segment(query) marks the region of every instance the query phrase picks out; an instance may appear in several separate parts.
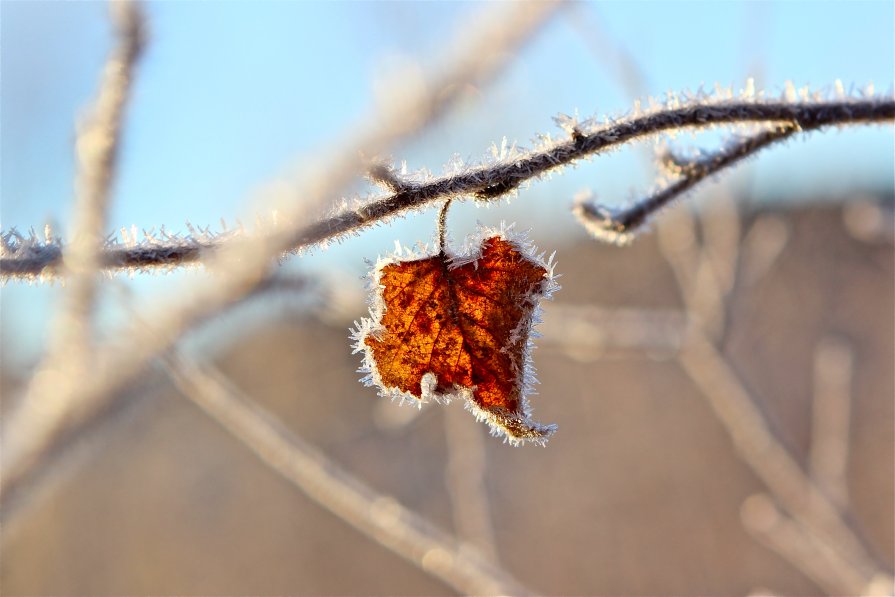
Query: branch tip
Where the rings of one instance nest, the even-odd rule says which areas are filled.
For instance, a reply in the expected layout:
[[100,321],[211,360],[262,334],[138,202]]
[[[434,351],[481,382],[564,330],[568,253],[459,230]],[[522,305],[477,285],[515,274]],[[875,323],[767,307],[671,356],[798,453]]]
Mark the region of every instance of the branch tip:
[[589,201],[589,196],[577,199],[572,209],[573,214],[591,236],[598,240],[619,246],[625,246],[631,243],[635,236],[626,224],[619,217],[622,212]]
[[401,180],[396,173],[393,167],[385,163],[380,162],[372,164],[368,169],[367,176],[372,182],[381,186],[388,190],[396,193],[400,192],[406,188],[406,183]]
[[658,190],[624,210],[612,210],[599,206],[593,206],[581,201],[576,205],[574,212],[577,218],[595,239],[616,244],[624,244],[631,241],[634,234],[656,213],[673,202],[706,178],[734,165],[764,148],[787,139],[802,130],[797,122],[787,122],[747,137],[740,137],[713,153],[701,153],[695,157],[684,157],[670,150],[663,151],[660,155],[660,167],[668,174],[677,177],[676,181]]

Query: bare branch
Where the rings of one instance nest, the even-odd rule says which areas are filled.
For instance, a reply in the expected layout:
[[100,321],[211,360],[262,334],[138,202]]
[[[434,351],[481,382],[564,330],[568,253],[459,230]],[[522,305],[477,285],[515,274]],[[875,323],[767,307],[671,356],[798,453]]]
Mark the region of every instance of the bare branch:
[[[113,2],[109,6],[118,35],[117,45],[105,65],[96,102],[76,141],[76,151],[79,163],[76,185],[77,197],[73,212],[73,242],[65,249],[64,266],[68,273],[68,284],[48,358],[56,366],[71,366],[73,372],[85,368],[92,342],[92,316],[96,295],[96,276],[102,266],[107,210],[122,131],[122,122],[133,79],[134,68],[144,43],[144,24],[140,7],[135,1]],[[57,259],[63,256],[57,252]]]
[[[100,404],[84,416],[48,437],[42,449],[25,469],[5,469],[0,486],[0,525],[3,529],[0,539],[4,543],[10,541],[20,524],[42,501],[61,480],[71,475],[80,467],[89,463],[105,443],[103,439],[114,434],[123,424],[134,420],[157,396],[142,386],[135,392],[130,390]],[[304,308],[313,310],[323,302],[322,298],[330,294],[330,290],[318,281],[299,274],[289,274],[278,270],[260,282],[244,300],[230,306],[235,307],[246,305],[249,300],[268,299],[284,294],[293,299],[301,296]],[[112,287],[120,292],[115,293],[121,301],[121,305],[136,322],[138,317],[132,308],[133,297],[126,285],[116,284]],[[218,318],[225,316],[229,311],[223,310],[217,314]]]
[[741,508],[741,518],[743,525],[750,534],[762,543],[792,563],[821,587],[830,595],[868,595],[867,587],[873,584],[876,577],[867,580],[846,560],[826,543],[812,534],[810,528],[801,525],[781,511],[768,494],[756,494],[747,498]]
[[592,55],[610,74],[625,92],[626,96],[632,100],[647,95],[649,88],[644,70],[632,54],[627,49],[626,40],[611,38],[602,25],[597,4],[573,3],[564,14],[567,22],[591,50]]
[[744,285],[754,285],[771,271],[790,240],[790,231],[782,218],[775,215],[764,215],[756,218],[743,239],[742,276]]
[[380,494],[341,468],[318,450],[303,441],[277,419],[247,398],[213,371],[187,361],[183,355],[164,359],[172,377],[180,391],[253,452],[266,465],[281,475],[314,501],[378,543],[464,594],[483,595],[503,594],[524,595],[533,594],[504,570],[480,557],[475,550],[466,549],[450,535],[427,521],[389,496]]
[[594,305],[557,302],[545,306],[544,322],[539,328],[542,335],[541,344],[543,348],[555,346],[578,361],[594,361],[604,357],[608,351],[641,351],[649,353],[673,355],[679,350],[686,334],[687,314],[673,310],[656,310],[629,308],[602,308]]
[[[437,76],[427,83],[417,97],[408,96],[409,86],[400,84],[390,87],[391,93],[385,100],[389,106],[387,115],[395,120],[387,125],[399,135],[416,130],[440,117],[464,91],[467,85],[489,80],[512,56],[563,4],[562,0],[552,0],[541,2],[526,2],[514,6],[488,10],[470,20],[460,29],[460,33],[446,59],[446,63],[433,69]],[[404,127],[398,126],[399,122],[405,122]]]
[[484,427],[477,425],[469,425],[468,413],[456,403],[443,410],[444,426],[448,456],[445,478],[451,504],[455,534],[462,540],[472,544],[484,557],[495,563],[499,561],[491,508],[486,481],[488,477],[488,464]]
[[847,474],[850,435],[851,387],[853,379],[853,352],[846,343],[830,338],[821,342],[815,351],[814,370],[814,397],[812,413],[811,451],[809,459],[811,473],[814,479],[836,505],[841,508],[847,506],[849,498]]
[[142,387],[136,391],[106,404],[104,408],[93,412],[91,416],[55,435],[52,443],[40,454],[29,470],[29,474],[3,478],[0,505],[0,549],[14,542],[18,530],[28,526],[23,522],[39,512],[42,504],[51,499],[56,490],[85,467],[89,466],[112,442],[114,437],[119,439],[129,424],[151,417],[155,394]]
[[668,205],[708,177],[725,169],[769,146],[789,138],[800,131],[797,125],[785,124],[777,128],[765,131],[735,142],[713,154],[694,160],[686,160],[670,152],[663,154],[661,161],[664,171],[680,176],[678,180],[625,209],[615,210],[602,206],[596,206],[581,202],[577,203],[574,209],[575,216],[595,238],[619,244],[627,244],[650,217]]
[[807,528],[831,549],[836,551],[848,568],[850,574],[858,575],[863,586],[871,583],[884,569],[864,543],[845,522],[836,508],[805,473],[784,446],[778,441],[751,395],[746,390],[729,364],[707,338],[695,326],[679,355],[679,361],[690,378],[701,390],[717,417],[730,435],[735,448],[743,459],[765,484],[796,521]]
[[[802,102],[751,100],[694,100],[681,105],[640,116],[629,117],[608,125],[583,124],[569,140],[548,144],[545,149],[511,156],[455,174],[435,178],[422,182],[400,181],[400,190],[376,198],[294,231],[282,230],[264,241],[275,254],[283,254],[321,244],[415,209],[419,209],[448,198],[493,199],[514,191],[521,185],[565,166],[615,147],[667,131],[736,124],[793,123],[802,133],[827,127],[875,124],[895,120],[895,98],[865,99],[807,100]],[[18,248],[14,246],[0,257],[0,276],[4,279],[32,279],[58,264],[58,258],[53,251],[39,251],[34,247],[25,247],[22,260],[17,259]],[[105,267],[110,270],[157,265],[153,252],[139,246],[109,252]],[[203,259],[202,251],[211,247],[162,246],[153,247],[161,265],[178,265]],[[617,234],[642,222],[651,212],[634,208],[634,213],[622,222]],[[746,156],[730,151],[721,156],[721,166],[708,172],[705,176]],[[598,220],[610,217],[609,224],[603,226],[610,232],[616,227],[614,214],[597,210],[588,216]],[[779,139],[771,132],[759,139],[753,139],[750,143],[759,145],[751,153]]]
[[[798,569],[835,594],[864,594],[876,584],[891,585],[891,575],[849,525],[842,510],[835,506],[812,478],[806,474],[771,428],[754,396],[744,387],[727,358],[717,346],[728,323],[724,315],[726,295],[738,277],[740,225],[734,211],[716,209],[702,213],[702,243],[698,242],[694,219],[681,209],[659,227],[659,241],[663,255],[671,266],[687,307],[689,332],[678,354],[678,360],[692,380],[696,383],[714,414],[724,426],[741,458],[767,486],[770,494],[790,516],[780,513],[770,497],[754,495],[743,504],[742,522],[756,538],[776,551]],[[712,205],[735,207],[732,198]]]
[[[13,233],[4,235],[0,250],[5,255],[11,247],[24,250],[28,257],[55,255],[55,263],[68,270],[69,284],[47,355],[29,382],[29,396],[20,402],[13,416],[6,416],[3,422],[4,473],[8,472],[6,465],[17,453],[5,450],[10,441],[26,446],[32,439],[56,434],[69,419],[82,413],[83,404],[69,399],[69,389],[84,383],[94,369],[92,317],[97,294],[96,277],[102,266],[106,215],[122,129],[123,114],[132,83],[134,67],[144,43],[143,15],[137,2],[113,2],[110,7],[118,33],[117,44],[105,66],[96,103],[86,125],[77,138],[77,152],[80,163],[77,182],[78,194],[74,212],[74,241],[63,253],[57,239],[47,230],[45,236],[46,247],[41,248],[33,232],[28,239]],[[15,477],[3,474],[4,490],[16,481]],[[29,452],[27,459],[40,460],[40,453]],[[17,428],[11,421],[29,423]]]

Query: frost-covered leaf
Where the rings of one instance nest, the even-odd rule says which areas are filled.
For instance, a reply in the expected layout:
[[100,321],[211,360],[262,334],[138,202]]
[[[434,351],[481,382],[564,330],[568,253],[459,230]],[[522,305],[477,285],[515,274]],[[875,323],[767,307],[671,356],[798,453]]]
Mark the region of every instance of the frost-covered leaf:
[[375,295],[371,319],[363,319],[355,331],[356,349],[365,353],[363,370],[369,373],[366,381],[380,388],[380,394],[417,404],[428,399],[445,401],[460,396],[478,419],[488,421],[494,434],[503,435],[514,445],[528,440],[543,444],[556,427],[532,422],[526,396],[534,380],[529,357],[531,332],[539,309],[539,301],[555,290],[551,264],[534,254],[530,246],[502,231],[485,238],[477,255],[451,256],[443,252],[428,257],[408,259],[393,258],[380,262],[374,271]]

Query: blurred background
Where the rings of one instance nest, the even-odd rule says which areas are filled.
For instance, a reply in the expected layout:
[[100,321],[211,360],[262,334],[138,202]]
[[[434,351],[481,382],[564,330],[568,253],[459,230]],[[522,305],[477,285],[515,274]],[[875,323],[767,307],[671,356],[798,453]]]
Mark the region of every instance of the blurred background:
[[[629,248],[598,246],[569,214],[573,195],[588,188],[604,203],[619,205],[653,187],[652,141],[600,157],[486,209],[465,202],[451,208],[450,233],[458,242],[479,223],[516,222],[543,250],[556,251],[563,288],[546,308],[534,357],[540,384],[532,400],[536,420],[560,424],[547,448],[512,448],[491,437],[459,405],[400,408],[357,382],[360,356],[351,354],[347,328],[365,314],[365,260],[433,237],[433,211],[417,213],[284,263],[279,282],[185,338],[179,350],[215,369],[233,393],[264,407],[330,465],[421,515],[534,592],[546,594],[851,594],[891,592],[893,545],[893,359],[893,188],[895,148],[891,126],[814,133],[768,151],[694,193]],[[189,401],[164,368],[155,366],[101,415],[57,446],[44,474],[3,514],[0,591],[10,594],[449,594],[458,588],[433,577],[431,563],[405,561],[298,491]],[[436,64],[454,35],[494,6],[477,3],[157,3],[145,4],[150,34],[129,107],[108,228],[170,229],[253,221],[266,196],[302,177],[310,156],[343,144],[382,96],[389,73]],[[550,118],[556,114],[621,115],[640,97],[722,84],[741,90],[748,76],[774,96],[787,82],[830,90],[837,79],[856,93],[892,93],[895,47],[891,2],[597,3],[569,4],[551,17],[489,83],[470,87],[442,118],[393,151],[394,160],[439,174],[454,154],[473,163],[504,137],[525,146],[538,133],[562,134]],[[92,100],[113,37],[105,3],[6,2],[0,5],[2,155],[0,185],[2,228],[68,230],[73,195],[75,122]],[[61,286],[11,283],[1,288],[3,415],[40,359]],[[132,314],[210,275],[199,268],[163,276],[113,277],[101,299],[100,333],[109,339]],[[712,148],[723,136],[715,133],[677,138],[677,145]]]

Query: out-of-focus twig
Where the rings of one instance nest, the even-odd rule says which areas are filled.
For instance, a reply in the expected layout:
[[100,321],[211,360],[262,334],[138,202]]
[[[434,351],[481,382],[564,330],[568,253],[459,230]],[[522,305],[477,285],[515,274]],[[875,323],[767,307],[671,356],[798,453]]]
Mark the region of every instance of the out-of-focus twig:
[[483,427],[469,425],[468,415],[457,403],[443,410],[448,457],[446,476],[446,482],[452,505],[455,532],[458,537],[478,549],[484,557],[493,562],[498,562],[498,553],[491,516],[491,506],[485,483],[487,467],[487,455]]
[[391,497],[377,492],[359,481],[284,426],[279,420],[245,397],[217,373],[188,360],[183,354],[166,358],[165,362],[173,380],[182,393],[256,454],[261,461],[286,479],[314,501],[377,542],[464,594],[487,595],[501,594],[524,595],[532,593],[508,573],[479,555],[475,549],[466,549],[451,536],[403,506]]
[[542,338],[541,347],[557,346],[576,359],[596,360],[607,351],[638,351],[673,354],[679,349],[685,337],[687,326],[686,315],[680,311],[625,308],[603,308],[592,305],[580,305],[557,302],[545,306],[546,318],[539,328]]
[[811,449],[809,459],[810,472],[815,481],[838,507],[843,508],[848,505],[848,486],[846,472],[848,461],[850,441],[850,428],[851,392],[853,358],[851,350],[843,342],[828,338],[819,344],[815,352],[814,369],[814,397],[812,413]]
[[124,111],[133,81],[134,69],[144,43],[144,18],[139,4],[130,0],[110,4],[118,36],[116,45],[105,66],[96,103],[76,141],[79,162],[77,186],[78,193],[73,216],[73,241],[65,253],[65,268],[71,273],[47,355],[28,385],[24,399],[18,403],[17,410],[3,421],[3,488],[18,481],[16,471],[40,459],[45,438],[57,436],[66,424],[84,414],[85,401],[71,399],[70,389],[86,383],[95,372],[95,360],[93,352],[93,312],[97,294],[96,279],[102,264],[106,215],[122,129]]
[[[29,512],[35,509],[60,481],[74,474],[77,469],[90,461],[104,443],[103,439],[112,435],[117,428],[144,413],[154,394],[148,391],[130,391],[119,395],[90,411],[89,415],[72,422],[52,436],[52,440],[38,456],[38,460],[22,474],[2,478],[0,509],[0,545],[10,541]],[[245,300],[231,306],[236,307],[248,304],[254,300],[285,294],[294,299],[300,296],[303,309],[316,310],[330,292],[324,285],[303,275],[277,272],[261,282]],[[133,308],[134,298],[129,288],[123,284],[112,284],[111,289],[116,290],[122,306],[133,318],[137,318]],[[222,311],[218,316],[225,316],[230,311]]]
[[746,499],[741,508],[741,519],[746,530],[759,541],[789,561],[831,595],[869,595],[866,590],[870,583],[834,550],[825,542],[812,535],[810,530],[796,522],[780,510],[767,494],[756,494]]
[[678,358],[683,369],[701,391],[730,436],[739,455],[769,488],[774,496],[796,521],[812,530],[812,534],[841,556],[843,567],[840,576],[845,580],[856,574],[865,585],[871,583],[884,568],[842,518],[839,512],[811,480],[774,435],[761,412],[730,366],[709,340],[695,326]]
[[790,235],[786,222],[778,215],[762,215],[755,219],[743,238],[742,262],[740,268],[741,284],[746,286],[753,285],[762,279],[770,272],[785,248],[789,240]]
[[123,128],[123,118],[133,82],[136,64],[144,44],[145,26],[141,7],[136,1],[128,0],[109,4],[113,22],[117,30],[117,44],[105,65],[96,102],[76,138],[76,152],[79,163],[76,184],[77,196],[72,215],[73,226],[72,239],[64,254],[64,267],[68,273],[61,311],[50,346],[50,366],[66,368],[71,375],[82,374],[92,350],[92,319],[96,293],[96,279],[102,264],[102,253],[105,243],[107,214]]
[[[723,188],[718,194],[711,208],[706,208],[704,217],[698,219],[694,213],[685,209],[677,210],[662,222],[658,229],[657,239],[661,254],[670,265],[686,309],[686,317],[690,325],[698,325],[703,332],[713,339],[717,339],[725,325],[725,297],[730,288],[731,281],[724,282],[727,270],[735,267],[738,256],[737,245],[721,240],[725,233],[738,237],[739,227],[734,200]],[[697,224],[702,224],[702,235],[708,241],[713,241],[711,245],[700,244]]]
[[[436,74],[420,88],[409,89],[403,80],[386,81],[384,86],[392,92],[380,100],[386,104],[386,117],[391,120],[383,130],[391,130],[389,137],[403,136],[435,121],[463,94],[467,85],[487,83],[546,22],[565,2],[561,0],[550,0],[542,2],[534,2],[508,8],[502,7],[481,12],[462,26],[440,65],[436,65],[431,71]],[[404,122],[404,130],[399,124]]]
[[621,86],[630,100],[645,96],[648,92],[647,78],[644,70],[627,49],[623,40],[609,38],[601,23],[601,19],[595,13],[597,4],[571,3],[565,13],[566,21],[588,46],[594,58],[599,60]]
[[55,435],[53,443],[39,455],[39,460],[33,463],[29,474],[9,479],[2,479],[3,489],[0,505],[0,550],[14,542],[18,531],[26,526],[26,522],[54,493],[63,484],[92,462],[118,437],[121,430],[138,421],[151,420],[155,393],[147,388],[141,388],[117,400],[108,402],[103,409],[92,412],[90,417],[81,419]]
[[712,204],[704,207],[699,218],[689,210],[677,210],[658,227],[657,239],[662,255],[670,265],[686,308],[686,315],[691,325],[697,325],[710,339],[719,340],[727,326],[726,299],[735,284],[739,260],[740,222],[736,200],[729,189],[722,188],[715,193]]
[[[688,310],[689,330],[678,357],[683,369],[699,388],[715,414],[730,436],[739,455],[767,486],[771,494],[793,519],[792,523],[780,524],[769,530],[754,524],[757,518],[744,515],[744,522],[759,538],[824,587],[834,591],[857,594],[891,576],[845,520],[842,513],[795,460],[771,429],[755,400],[746,389],[716,344],[726,328],[726,296],[735,283],[738,273],[739,224],[729,222],[713,232],[718,214],[707,210],[703,219],[702,244],[698,241],[693,220],[684,214],[660,228],[660,248],[674,271]],[[744,513],[767,512],[768,508],[745,508]],[[683,218],[692,225],[676,225]]]
[[687,302],[690,319],[698,318],[703,331],[717,344],[723,341],[723,336],[729,326],[728,317],[728,299],[738,280],[738,270],[741,257],[740,250],[742,229],[737,198],[729,184],[720,186],[712,195],[714,201],[703,207],[700,218],[702,242],[694,284]]

